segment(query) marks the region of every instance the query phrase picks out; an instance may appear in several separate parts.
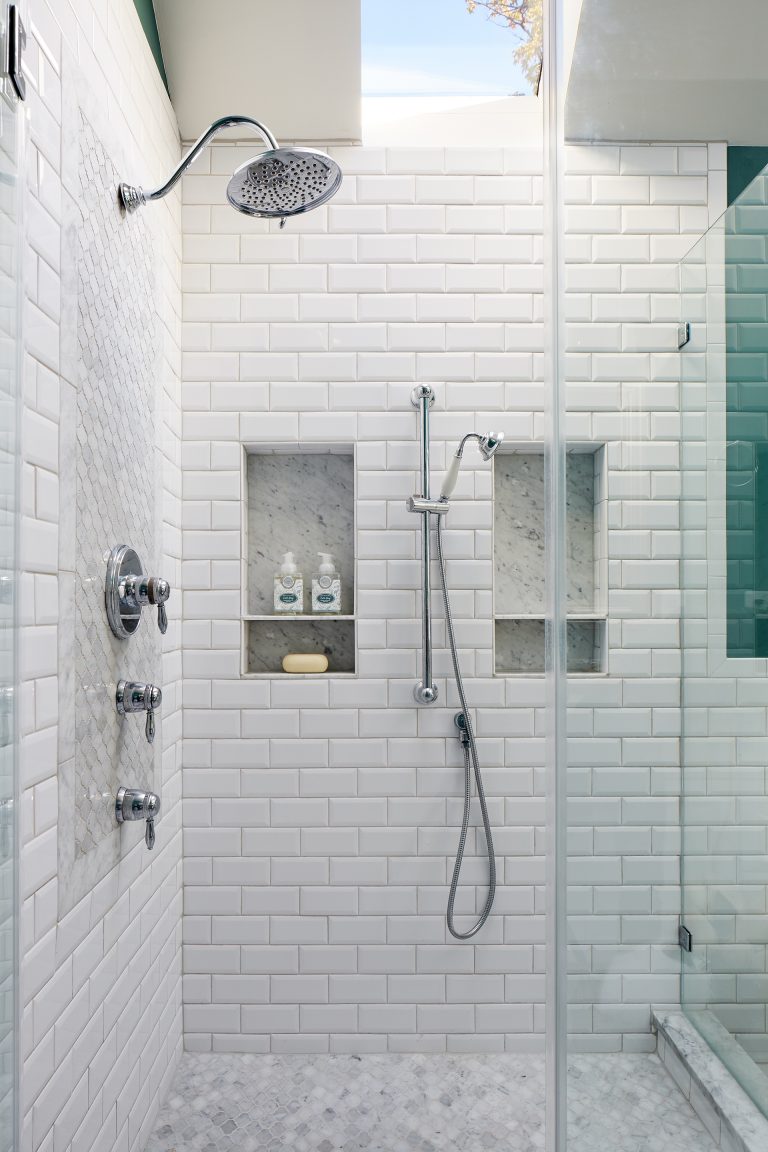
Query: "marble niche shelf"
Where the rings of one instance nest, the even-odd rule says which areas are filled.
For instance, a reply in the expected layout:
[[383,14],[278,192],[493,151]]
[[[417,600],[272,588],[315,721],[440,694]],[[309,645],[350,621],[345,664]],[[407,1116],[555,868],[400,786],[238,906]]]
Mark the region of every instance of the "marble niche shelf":
[[[302,678],[282,671],[282,658],[289,653],[323,653],[329,658],[328,672],[306,678],[354,675],[356,668],[355,561],[355,467],[353,446],[339,444],[302,446],[294,445],[246,446],[243,455],[243,543],[241,561],[243,571],[242,672],[244,676]],[[320,551],[332,553],[342,582],[342,612],[338,615],[311,614],[311,582]],[[273,613],[273,580],[286,551],[292,551],[304,579],[304,614],[292,616]]]
[[[544,673],[545,643],[545,612],[544,455],[535,446],[527,445],[498,452],[494,458],[494,667],[497,675],[528,675]],[[587,443],[569,445],[566,456],[566,489],[567,667],[570,674],[595,675],[605,671],[606,623],[605,591],[607,580],[605,471],[605,453],[603,445]]]

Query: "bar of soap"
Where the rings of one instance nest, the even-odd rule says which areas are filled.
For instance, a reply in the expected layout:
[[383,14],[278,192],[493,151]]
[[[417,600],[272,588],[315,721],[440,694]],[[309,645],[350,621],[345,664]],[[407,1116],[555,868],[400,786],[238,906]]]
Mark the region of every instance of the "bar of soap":
[[283,670],[287,673],[301,674],[314,673],[324,673],[328,667],[328,660],[325,655],[316,653],[292,653],[283,657],[282,664]]

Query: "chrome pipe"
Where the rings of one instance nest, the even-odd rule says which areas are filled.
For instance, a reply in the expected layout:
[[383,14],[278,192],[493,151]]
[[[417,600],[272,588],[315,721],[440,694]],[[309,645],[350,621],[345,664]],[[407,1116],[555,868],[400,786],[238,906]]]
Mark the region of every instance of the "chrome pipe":
[[[419,411],[420,447],[420,478],[421,490],[409,504],[409,509],[422,517],[422,533],[421,538],[423,571],[422,588],[422,678],[414,689],[414,697],[418,703],[429,704],[437,701],[438,691],[432,675],[431,566],[431,530],[430,459],[429,410],[434,402],[434,391],[430,385],[419,385],[412,390],[411,402]],[[418,506],[419,497],[423,506]]]
[[266,126],[254,118],[242,115],[232,115],[218,118],[197,140],[165,183],[151,190],[129,185],[124,182],[119,185],[119,196],[127,212],[132,213],[145,203],[165,197],[171,190],[212,138],[225,129],[240,126],[246,127],[259,133],[272,150],[278,150],[278,142]]

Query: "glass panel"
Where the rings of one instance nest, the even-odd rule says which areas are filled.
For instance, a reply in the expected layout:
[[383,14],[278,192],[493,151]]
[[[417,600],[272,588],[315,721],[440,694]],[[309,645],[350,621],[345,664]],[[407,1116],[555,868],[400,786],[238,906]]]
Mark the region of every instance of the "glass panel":
[[767,929],[766,912],[768,795],[766,791],[768,676],[768,521],[764,508],[768,494],[768,264],[765,251],[768,228],[768,178],[761,173],[681,263],[682,315],[692,324],[692,339],[683,356],[682,413],[682,788],[682,920],[693,936],[693,951],[683,954],[682,1001],[685,1011],[754,1101],[768,1114]]
[[19,198],[18,183],[21,119],[14,98],[5,94],[0,85],[0,1152],[8,1152],[15,1147],[16,1113],[16,1089],[17,858],[14,813],[16,805],[16,741],[14,700],[16,635],[15,594],[17,522],[17,403],[19,372]]

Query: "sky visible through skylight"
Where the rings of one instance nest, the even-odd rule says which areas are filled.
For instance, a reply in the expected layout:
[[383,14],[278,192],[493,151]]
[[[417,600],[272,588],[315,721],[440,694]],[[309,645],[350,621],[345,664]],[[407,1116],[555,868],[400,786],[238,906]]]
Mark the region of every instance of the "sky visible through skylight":
[[514,59],[514,51],[520,42],[519,34],[488,19],[486,10],[479,8],[470,15],[465,0],[362,0],[362,87],[364,96],[432,96],[503,97],[518,94],[530,94],[530,87]]

